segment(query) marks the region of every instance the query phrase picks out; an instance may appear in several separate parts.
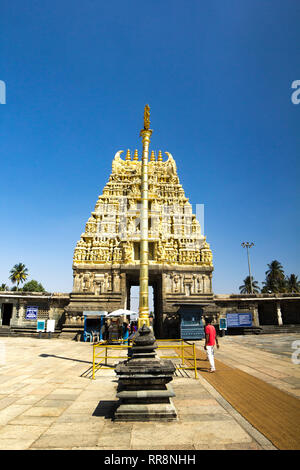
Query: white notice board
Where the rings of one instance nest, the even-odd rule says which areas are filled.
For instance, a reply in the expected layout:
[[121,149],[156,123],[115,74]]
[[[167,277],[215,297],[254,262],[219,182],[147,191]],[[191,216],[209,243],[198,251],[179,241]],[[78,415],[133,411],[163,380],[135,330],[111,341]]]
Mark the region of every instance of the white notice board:
[[55,330],[55,320],[53,319],[48,319],[47,322],[47,330],[45,331],[50,332],[54,332]]

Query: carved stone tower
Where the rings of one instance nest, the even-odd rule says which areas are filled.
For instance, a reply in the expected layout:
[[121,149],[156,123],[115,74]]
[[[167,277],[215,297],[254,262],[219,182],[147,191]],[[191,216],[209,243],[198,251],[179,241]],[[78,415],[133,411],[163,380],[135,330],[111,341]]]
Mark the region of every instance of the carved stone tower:
[[[73,266],[74,283],[70,303],[66,309],[66,325],[82,326],[82,311],[87,310],[105,310],[110,311],[120,308],[129,308],[130,286],[139,284],[139,262],[141,183],[141,161],[136,149],[133,154],[128,149],[124,160],[120,157],[123,151],[118,151],[113,159],[111,175],[99,198],[74,251]],[[149,218],[149,283],[154,289],[155,333],[158,338],[167,334],[164,327],[164,321],[168,315],[177,312],[180,304],[198,304],[212,299],[212,253],[191,206],[178,177],[176,164],[171,154],[165,151],[167,158],[164,162],[161,150],[157,155],[152,151],[148,164],[149,198],[148,214]]]

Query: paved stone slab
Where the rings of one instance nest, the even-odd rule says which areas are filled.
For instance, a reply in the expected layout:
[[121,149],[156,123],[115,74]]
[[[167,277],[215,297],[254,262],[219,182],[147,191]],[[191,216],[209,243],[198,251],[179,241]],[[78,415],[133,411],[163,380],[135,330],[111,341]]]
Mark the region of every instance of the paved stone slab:
[[18,416],[28,409],[31,405],[15,405],[13,404],[5,408],[0,411],[0,425],[4,425],[10,422],[10,420],[11,420],[17,416]]
[[53,417],[47,416],[26,416],[22,414],[13,419],[9,422],[9,426],[10,424],[21,425],[29,431],[30,431],[29,426],[37,426],[39,425],[48,428],[52,423],[56,421],[56,417],[52,416]]
[[42,407],[38,406],[34,406],[29,409],[23,413],[23,416],[39,416],[44,417],[42,416],[51,417],[56,417],[60,416],[63,411],[64,411],[65,407],[46,407],[48,406]]
[[28,429],[29,435],[26,431],[24,425],[18,424],[9,424],[0,430],[0,441],[7,439],[23,440],[27,441],[29,437],[32,440],[36,439],[47,430],[47,426],[35,425],[31,425],[29,431]]
[[[176,396],[173,401],[178,411],[179,421],[167,423],[156,422],[144,423],[115,423],[111,419],[116,403],[117,380],[113,369],[98,370],[94,381],[80,375],[90,373],[92,349],[89,344],[56,339],[14,338],[3,338],[6,349],[7,363],[0,368],[0,382],[1,386],[0,405],[0,444],[0,449],[94,449],[109,450],[113,449],[172,450],[217,449],[260,449],[259,436],[255,441],[251,434],[216,399],[200,380],[195,380],[191,371],[176,377],[172,383]],[[269,379],[278,381],[278,386],[293,387],[293,380],[283,382],[284,378],[295,377],[295,369],[288,364],[289,359],[278,354],[271,356],[269,351],[261,350],[262,358],[255,363],[259,367],[270,367]],[[254,369],[252,361],[257,351],[254,344],[224,342],[217,354],[222,354],[241,367],[248,367],[251,373],[264,373],[258,369]],[[238,358],[242,350],[242,359]]]

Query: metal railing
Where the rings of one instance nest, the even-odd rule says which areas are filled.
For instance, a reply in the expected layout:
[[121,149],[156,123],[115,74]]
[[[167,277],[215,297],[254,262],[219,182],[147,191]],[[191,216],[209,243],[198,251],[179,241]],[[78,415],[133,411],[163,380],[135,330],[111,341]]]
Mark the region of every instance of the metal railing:
[[[197,360],[195,347],[195,343],[191,344],[186,344],[183,339],[168,339],[166,340],[157,340],[157,343],[162,342],[180,342],[180,345],[169,345],[165,346],[161,345],[158,345],[158,349],[173,349],[176,355],[177,356],[163,356],[165,355],[159,356],[163,359],[181,359],[181,366],[175,364],[177,370],[194,370],[195,378],[196,379],[198,378],[197,371]],[[193,365],[187,365],[191,363],[191,361]]]
[[[176,370],[194,370],[195,378],[196,380],[198,378],[197,373],[197,359],[196,355],[195,344],[185,344],[183,339],[167,339],[163,340],[156,340],[158,345],[157,350],[174,350],[174,355],[161,355],[160,358],[165,359],[181,360],[181,365],[175,363]],[[93,344],[93,359],[92,378],[95,379],[95,372],[102,368],[111,368],[116,366],[113,364],[108,365],[108,359],[122,359],[124,360],[129,356],[128,351],[133,345],[128,344],[128,340],[120,340],[115,342],[105,343],[97,343]],[[123,351],[127,350],[127,355],[113,355],[109,354],[109,350],[114,351]],[[181,344],[175,344],[161,345],[160,342],[179,343]]]

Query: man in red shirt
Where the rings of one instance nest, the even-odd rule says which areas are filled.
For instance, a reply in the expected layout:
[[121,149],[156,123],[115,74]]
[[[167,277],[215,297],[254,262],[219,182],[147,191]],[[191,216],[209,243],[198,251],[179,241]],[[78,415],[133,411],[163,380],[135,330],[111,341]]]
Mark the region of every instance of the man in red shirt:
[[212,319],[210,318],[205,318],[206,325],[204,330],[205,332],[205,344],[204,349],[205,349],[207,353],[207,357],[210,363],[210,372],[215,372],[214,351],[214,347],[216,343],[218,349],[219,345],[216,333],[215,326],[211,325]]

